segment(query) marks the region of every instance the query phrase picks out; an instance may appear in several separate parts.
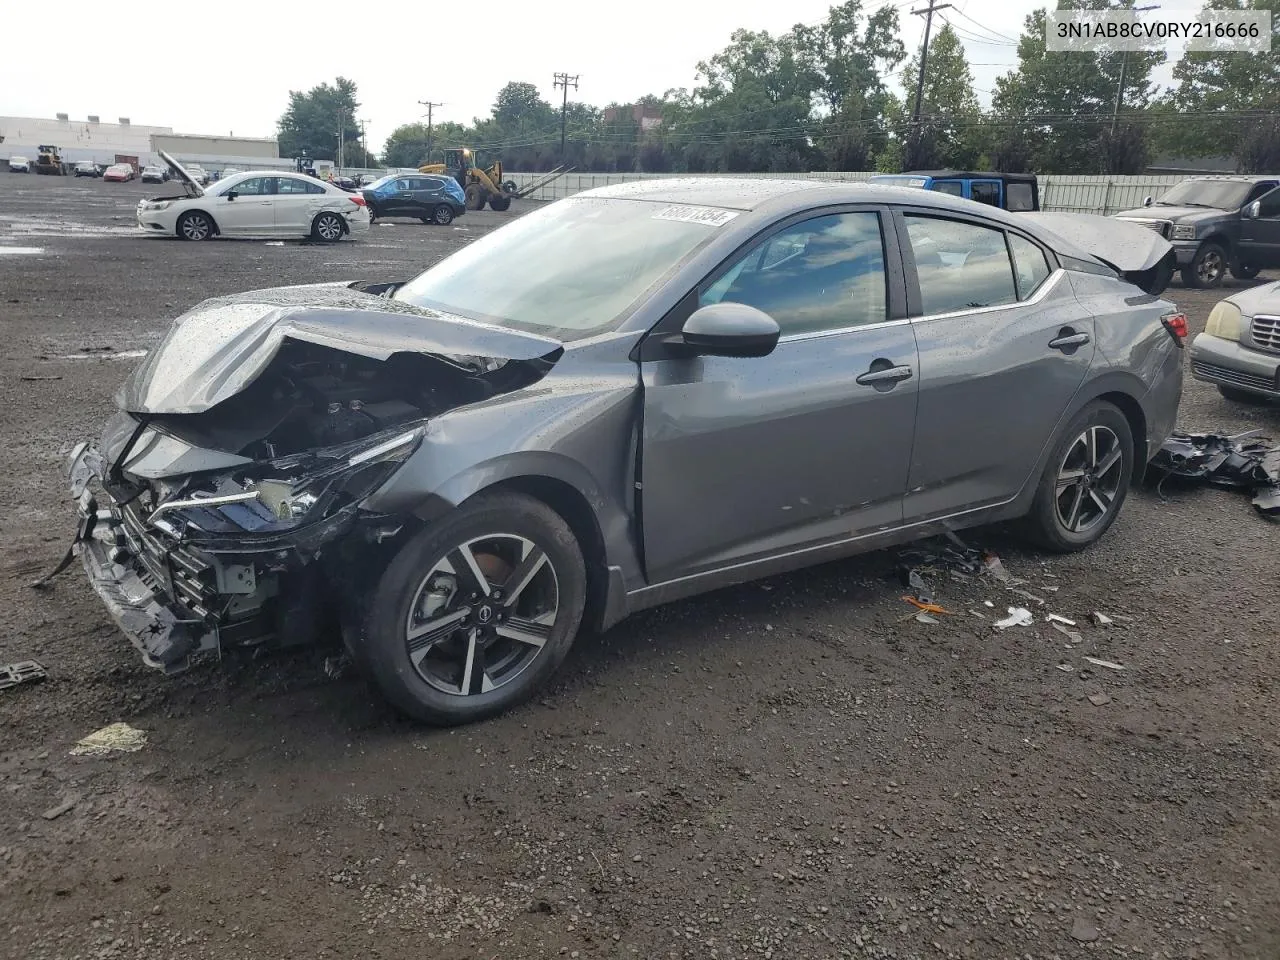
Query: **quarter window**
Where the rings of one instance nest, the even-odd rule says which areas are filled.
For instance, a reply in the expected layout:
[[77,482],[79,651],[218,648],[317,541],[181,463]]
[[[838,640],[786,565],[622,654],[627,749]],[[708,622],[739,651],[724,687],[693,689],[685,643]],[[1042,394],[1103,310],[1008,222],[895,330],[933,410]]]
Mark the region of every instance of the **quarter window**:
[[886,279],[883,241],[879,216],[871,211],[830,215],[800,222],[763,240],[735,262],[717,281],[700,293],[699,305],[722,302],[744,303],[764,311],[778,323],[782,336],[842,329],[886,320]]
[[1051,272],[1047,259],[1042,249],[1027,239],[1011,233],[1009,237],[1009,243],[1013,258],[1018,298],[1024,301],[1041,286]]
[[909,214],[904,217],[918,277],[923,313],[927,315],[970,310],[1015,302],[1017,297],[1012,266],[1003,231],[965,222]]
[[1034,206],[1032,186],[1028,183],[1008,183],[1005,188],[1006,192],[1006,209],[1012,212],[1022,212],[1034,210]]

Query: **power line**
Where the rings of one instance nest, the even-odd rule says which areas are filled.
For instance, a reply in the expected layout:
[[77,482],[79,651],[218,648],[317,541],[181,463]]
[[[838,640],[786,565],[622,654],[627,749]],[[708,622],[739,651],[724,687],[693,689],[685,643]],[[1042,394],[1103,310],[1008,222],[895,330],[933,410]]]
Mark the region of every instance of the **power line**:
[[929,0],[929,4],[925,9],[910,11],[914,15],[925,15],[925,27],[921,53],[919,73],[916,89],[913,119],[918,122],[920,116],[924,81],[927,63],[929,39],[933,14],[940,10],[952,7],[951,2],[939,4],[934,0]]
[[568,88],[571,83],[576,92],[578,88],[578,82],[580,75],[570,75],[565,72],[556,72],[554,76],[553,89],[563,88],[563,93],[561,119],[561,137],[560,158],[563,163],[565,159],[565,138]]
[[428,123],[427,125],[426,152],[427,154],[426,159],[430,163],[430,156],[432,148],[433,128],[433,109],[436,107],[441,107],[445,104],[437,102],[419,101],[417,102],[428,109],[426,115]]
[[955,13],[993,37],[1009,41],[1015,44],[1018,42],[1015,38],[1006,35],[984,25],[968,15],[961,9],[955,7]]

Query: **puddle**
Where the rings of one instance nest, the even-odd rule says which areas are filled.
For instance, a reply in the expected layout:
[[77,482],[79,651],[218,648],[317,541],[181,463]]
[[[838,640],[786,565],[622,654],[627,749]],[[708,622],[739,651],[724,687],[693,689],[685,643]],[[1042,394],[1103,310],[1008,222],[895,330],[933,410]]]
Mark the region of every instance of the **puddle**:
[[103,360],[116,360],[135,359],[145,357],[149,351],[143,349],[136,350],[83,352],[58,356],[52,359],[65,360],[84,360],[88,359]]
[[8,247],[0,245],[0,256],[5,255],[43,255],[46,249],[42,247],[16,246]]

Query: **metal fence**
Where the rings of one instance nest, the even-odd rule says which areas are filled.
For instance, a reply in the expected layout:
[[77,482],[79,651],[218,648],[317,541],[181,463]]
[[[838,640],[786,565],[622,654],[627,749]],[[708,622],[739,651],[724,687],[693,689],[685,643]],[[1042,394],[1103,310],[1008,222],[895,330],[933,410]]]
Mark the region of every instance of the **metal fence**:
[[[1046,175],[1039,178],[1042,208],[1052,211],[1099,213],[1105,215],[1140,206],[1147,195],[1158,196],[1185,177],[1174,175],[1126,176],[1062,176]],[[529,198],[536,200],[557,200],[589,189],[608,185],[685,175],[650,173],[571,173],[534,192]],[[862,182],[875,175],[871,172],[819,172],[815,173],[742,174],[733,175],[748,177]],[[535,181],[542,174],[512,173],[507,176],[522,187]]]

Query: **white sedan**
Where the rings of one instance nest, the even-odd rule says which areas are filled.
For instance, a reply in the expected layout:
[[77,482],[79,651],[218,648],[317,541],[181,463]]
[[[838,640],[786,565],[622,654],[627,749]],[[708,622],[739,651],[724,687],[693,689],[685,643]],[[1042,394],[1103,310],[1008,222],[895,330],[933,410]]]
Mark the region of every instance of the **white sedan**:
[[20,156],[11,156],[8,160],[8,168],[10,172],[21,172],[25,173],[30,172],[30,164],[27,158]]
[[169,197],[140,201],[136,213],[139,228],[151,233],[175,235],[184,240],[207,240],[216,236],[310,238],[328,243],[366,233],[370,225],[369,211],[362,196],[349,193],[305,175],[272,171],[250,171],[227,177],[206,190],[184,168],[165,153],[159,153],[186,189],[186,197]]

